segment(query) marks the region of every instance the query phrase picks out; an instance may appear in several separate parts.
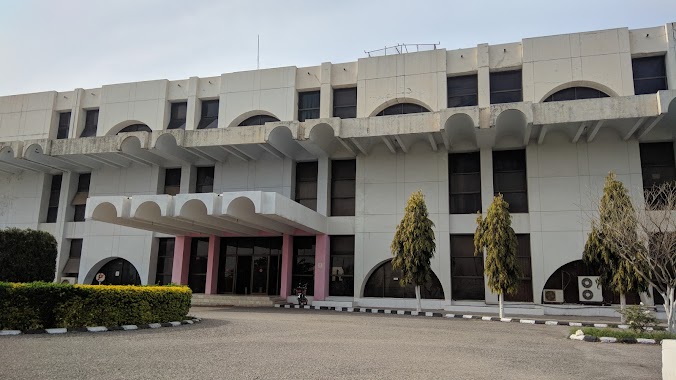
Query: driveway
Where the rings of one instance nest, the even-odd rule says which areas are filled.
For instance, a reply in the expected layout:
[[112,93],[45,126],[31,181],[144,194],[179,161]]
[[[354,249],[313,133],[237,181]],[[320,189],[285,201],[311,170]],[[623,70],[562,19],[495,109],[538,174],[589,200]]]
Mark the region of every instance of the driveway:
[[0,379],[47,379],[66,378],[99,379],[175,379],[212,378],[235,379],[398,378],[415,379],[494,379],[499,378],[532,379],[609,378],[653,379],[661,377],[661,346],[651,346],[578,342],[566,339],[570,328],[564,327],[422,317],[286,309],[194,308],[191,314],[205,319],[197,325],[127,332],[77,333],[56,336],[36,335],[0,337]]

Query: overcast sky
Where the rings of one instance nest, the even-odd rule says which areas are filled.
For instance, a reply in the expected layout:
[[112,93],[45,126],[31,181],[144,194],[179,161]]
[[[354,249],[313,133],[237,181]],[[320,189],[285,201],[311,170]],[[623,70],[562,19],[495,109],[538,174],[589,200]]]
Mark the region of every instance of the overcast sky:
[[310,66],[329,61],[336,63],[356,60],[365,56],[364,52],[399,43],[441,43],[441,48],[454,49],[475,46],[480,43],[492,44],[519,41],[523,38],[621,27],[638,28],[656,26],[676,21],[676,0],[576,0],[556,1],[536,0],[390,1],[340,0],[329,1],[255,0],[242,1],[202,0],[183,1],[173,0],[0,0],[0,96],[49,90],[66,91],[76,88],[92,88],[107,84],[157,79],[183,79],[192,76],[204,77],[256,68],[256,35],[260,35],[261,68],[285,66]]

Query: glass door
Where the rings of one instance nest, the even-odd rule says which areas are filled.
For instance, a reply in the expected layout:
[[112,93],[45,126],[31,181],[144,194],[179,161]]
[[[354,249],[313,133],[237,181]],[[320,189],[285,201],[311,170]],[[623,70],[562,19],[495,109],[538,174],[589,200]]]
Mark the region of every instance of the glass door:
[[252,284],[251,288],[253,294],[267,294],[268,263],[268,256],[260,256],[258,257],[254,257],[253,265]]

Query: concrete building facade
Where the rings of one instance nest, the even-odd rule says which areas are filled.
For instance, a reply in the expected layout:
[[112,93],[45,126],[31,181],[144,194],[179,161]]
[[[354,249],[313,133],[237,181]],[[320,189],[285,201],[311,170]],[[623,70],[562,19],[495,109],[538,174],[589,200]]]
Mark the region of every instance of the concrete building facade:
[[[164,80],[108,85],[98,88],[0,97],[0,227],[31,228],[51,232],[60,244],[55,279],[91,283],[100,271],[109,283],[188,283],[196,293],[293,297],[293,286],[307,282],[314,305],[413,306],[411,289],[400,287],[389,263],[391,241],[409,195],[421,188],[435,226],[437,249],[432,265],[435,275],[423,291],[424,307],[471,310],[496,304],[498,298],[485,287],[481,258],[474,258],[471,240],[477,211],[485,211],[498,191],[506,196],[519,239],[522,286],[509,305],[523,313],[605,314],[609,308],[579,306],[577,276],[594,275],[580,264],[594,198],[600,193],[605,175],[613,170],[639,201],[646,186],[676,178],[673,146],[676,116],[676,24],[632,30],[626,28],[524,39],[520,42],[452,50],[441,49],[360,59],[356,62],[303,67],[285,67],[223,74],[217,77]],[[543,289],[563,290],[563,304],[548,304]],[[603,304],[616,303],[616,296],[604,289]],[[652,303],[648,293],[633,297]]]

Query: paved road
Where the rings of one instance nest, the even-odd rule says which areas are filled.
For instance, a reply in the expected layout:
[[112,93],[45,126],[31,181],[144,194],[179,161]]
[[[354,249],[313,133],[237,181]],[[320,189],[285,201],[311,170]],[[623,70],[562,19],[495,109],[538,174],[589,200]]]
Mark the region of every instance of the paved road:
[[453,378],[462,379],[533,379],[610,378],[655,379],[660,377],[661,347],[578,342],[565,339],[569,328],[549,326],[418,317],[275,309],[195,308],[193,314],[205,319],[198,325],[129,332],[77,333],[58,336],[38,335],[0,338],[0,379],[61,379],[65,378],[100,379],[203,379],[212,378],[235,379],[318,379],[334,378],[431,379]]

